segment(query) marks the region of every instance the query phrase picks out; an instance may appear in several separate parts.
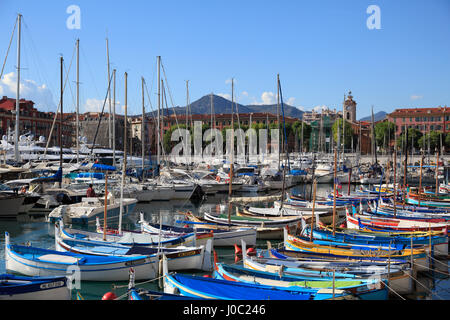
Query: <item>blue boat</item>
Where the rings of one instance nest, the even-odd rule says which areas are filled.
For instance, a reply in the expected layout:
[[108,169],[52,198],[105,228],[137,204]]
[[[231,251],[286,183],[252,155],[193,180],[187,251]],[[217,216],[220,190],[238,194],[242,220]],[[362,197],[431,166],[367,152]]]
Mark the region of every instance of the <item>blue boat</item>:
[[0,274],[0,300],[71,300],[71,290],[68,286],[67,277],[63,276],[47,277],[31,277],[8,274]]
[[374,278],[366,278],[362,279],[350,278],[338,278],[334,280],[332,277],[328,278],[314,278],[306,279],[300,276],[278,274],[245,268],[241,266],[234,265],[229,265],[221,263],[215,263],[214,277],[217,279],[262,285],[269,285],[281,290],[298,290],[302,291],[309,289],[319,292],[323,289],[330,291],[334,289],[335,293],[342,293],[347,292],[352,294],[363,300],[386,300],[388,296],[388,290],[383,280]]
[[333,296],[332,292],[307,289],[301,290],[281,290],[272,286],[241,283],[218,279],[181,274],[168,274],[167,259],[163,256],[164,293],[173,294],[180,294],[184,296],[196,298],[220,300],[316,300],[337,299],[341,300],[346,299],[356,299],[352,294],[344,293],[335,293]]

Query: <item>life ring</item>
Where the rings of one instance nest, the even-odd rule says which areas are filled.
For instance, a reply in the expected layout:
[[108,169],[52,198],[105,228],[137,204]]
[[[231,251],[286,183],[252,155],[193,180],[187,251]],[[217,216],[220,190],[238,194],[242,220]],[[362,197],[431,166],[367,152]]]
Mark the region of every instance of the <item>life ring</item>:
[[50,171],[48,170],[44,170],[42,174],[43,174],[44,177],[48,177],[50,173]]
[[218,182],[220,182],[221,179],[220,176],[216,176],[216,179],[214,179]]

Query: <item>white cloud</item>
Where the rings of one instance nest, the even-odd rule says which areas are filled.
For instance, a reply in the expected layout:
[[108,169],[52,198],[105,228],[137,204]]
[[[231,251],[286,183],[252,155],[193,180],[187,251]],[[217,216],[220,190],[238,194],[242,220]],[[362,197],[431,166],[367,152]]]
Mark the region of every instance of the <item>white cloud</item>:
[[248,95],[249,95],[247,91],[243,91],[241,94],[244,96],[248,97]]
[[321,112],[323,110],[329,110],[328,106],[324,105],[319,105],[315,107],[312,110],[316,112]]
[[[232,79],[230,78],[231,79],[226,79],[225,82],[225,84],[231,84],[232,83]],[[234,84],[238,83],[237,82],[237,80],[235,79],[233,79]]]
[[[277,104],[277,97],[275,93],[271,92],[263,92],[260,99],[262,100],[257,102],[255,98],[252,104],[257,105],[272,105]],[[294,97],[290,97],[285,103],[291,106],[293,106],[295,102],[295,98]]]
[[[103,107],[104,101],[99,99],[93,98],[88,98],[85,103],[83,107],[84,107],[84,112],[101,112]],[[125,109],[125,105],[122,105],[120,101],[116,101],[116,105],[115,112],[118,114],[124,114]],[[109,109],[108,102],[106,102],[104,112],[107,113]],[[113,105],[111,107],[113,111]]]
[[295,102],[295,98],[293,97],[292,97],[288,99],[286,103],[289,105],[293,106]]
[[90,99],[87,99],[85,104],[84,105],[84,112],[101,112],[103,105],[104,100],[101,100],[93,98],[88,98]]
[[[44,84],[39,85],[35,81],[26,79],[21,79],[20,84],[20,98],[33,101],[37,109],[41,111],[56,111],[57,105],[53,99],[53,95],[49,88]],[[16,98],[17,82],[17,76],[15,72],[11,72],[4,75],[0,82],[0,96],[7,96],[10,98]]]
[[231,100],[231,94],[221,93],[217,93],[217,95],[228,100]]
[[412,100],[418,100],[423,98],[423,96],[421,95],[411,95],[410,98]]

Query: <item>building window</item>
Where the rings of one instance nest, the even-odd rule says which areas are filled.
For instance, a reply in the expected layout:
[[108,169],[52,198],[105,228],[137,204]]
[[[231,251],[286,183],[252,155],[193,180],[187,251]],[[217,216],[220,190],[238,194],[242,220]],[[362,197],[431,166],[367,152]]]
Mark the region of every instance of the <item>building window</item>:
[[419,117],[417,117],[415,118],[416,122],[420,122],[421,120],[421,118]]
[[430,130],[434,130],[434,126],[432,125],[430,125]]
[[406,122],[406,118],[403,118],[403,122]]

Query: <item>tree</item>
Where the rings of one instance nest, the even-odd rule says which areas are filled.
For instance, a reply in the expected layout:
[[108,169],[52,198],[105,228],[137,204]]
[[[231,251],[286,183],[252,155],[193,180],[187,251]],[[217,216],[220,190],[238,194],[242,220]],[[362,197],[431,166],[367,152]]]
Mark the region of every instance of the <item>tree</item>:
[[[407,147],[409,151],[413,146],[416,150],[420,148],[419,141],[420,139],[423,135],[421,131],[417,129],[413,128],[408,128],[408,136]],[[397,147],[398,149],[403,147],[404,149],[405,143],[405,132],[403,132],[397,140]]]
[[[345,121],[345,126],[344,141],[345,143],[344,148],[348,148],[350,147],[353,136],[353,129],[351,123]],[[340,134],[341,138],[342,138],[343,120],[341,119],[337,119],[334,123],[332,127],[333,137],[334,141],[341,141],[342,144],[342,139],[339,139],[338,138],[338,131]]]
[[394,123],[388,121],[384,121],[382,122],[378,122],[375,126],[375,135],[377,146],[379,146],[383,148],[387,147],[388,150],[389,148],[390,142],[395,139],[395,133],[396,127]]
[[436,148],[440,149],[440,136],[441,132],[439,131],[432,131],[428,133],[427,133],[420,138],[418,142],[419,148],[423,148],[425,152],[426,151],[428,150],[428,143],[429,141],[430,152],[434,152]]

